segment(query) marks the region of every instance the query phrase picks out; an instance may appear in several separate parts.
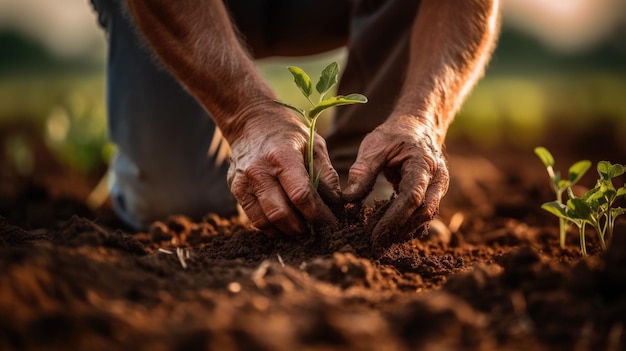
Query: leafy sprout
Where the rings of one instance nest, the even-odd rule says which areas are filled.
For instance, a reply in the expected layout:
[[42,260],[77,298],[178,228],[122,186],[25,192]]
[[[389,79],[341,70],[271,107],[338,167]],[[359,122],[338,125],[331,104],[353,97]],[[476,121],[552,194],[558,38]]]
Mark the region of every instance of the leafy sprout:
[[[564,248],[565,235],[570,223],[579,228],[581,251],[586,256],[585,231],[587,226],[594,228],[598,236],[602,249],[606,249],[608,243],[612,239],[616,218],[626,212],[625,208],[615,206],[615,201],[622,197],[626,197],[626,186],[615,188],[613,179],[625,173],[625,167],[620,164],[612,164],[607,161],[600,161],[597,165],[597,170],[599,177],[594,187],[578,198],[570,188],[579,180],[590,167],[590,161],[579,161],[570,168],[567,180],[561,180],[558,172],[553,171],[554,160],[548,150],[542,147],[536,147],[535,152],[545,165],[552,182],[553,187],[557,197],[556,201],[544,203],[541,208],[558,217],[560,222],[561,247]],[[562,194],[567,191],[568,199],[564,204]]]
[[288,67],[288,69],[294,77],[294,82],[305,97],[309,102],[311,106],[308,111],[283,101],[276,100],[275,102],[294,111],[301,117],[309,129],[309,138],[307,146],[308,164],[308,171],[311,182],[316,189],[319,181],[320,172],[315,173],[314,164],[314,140],[316,129],[316,123],[318,118],[322,112],[329,108],[342,105],[359,104],[365,103],[369,100],[363,95],[359,94],[352,94],[345,96],[336,96],[326,97],[329,92],[338,82],[339,66],[335,61],[324,68],[318,81],[315,87],[318,94],[317,103],[312,98],[313,92],[311,79],[304,70],[295,66]]
[[[568,169],[568,179],[561,179],[560,171],[554,171],[555,162],[551,153],[544,147],[539,146],[534,149],[535,153],[540,159],[546,168],[552,184],[553,189],[556,195],[556,203],[563,204],[563,193],[569,188],[578,182],[584,175],[591,166],[591,162],[587,160],[577,162]],[[565,248],[565,239],[567,230],[569,226],[568,222],[564,217],[559,217],[560,241],[561,248]]]

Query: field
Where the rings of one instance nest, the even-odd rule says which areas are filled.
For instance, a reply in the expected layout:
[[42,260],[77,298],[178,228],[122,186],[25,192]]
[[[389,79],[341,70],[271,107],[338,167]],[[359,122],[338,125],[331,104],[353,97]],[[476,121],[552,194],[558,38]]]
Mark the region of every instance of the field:
[[[117,221],[107,204],[94,210],[84,202],[101,177],[107,156],[100,103],[73,98],[71,91],[101,93],[98,81],[82,80],[64,92],[56,113],[37,113],[47,102],[27,105],[31,112],[15,107],[0,129],[5,151],[0,158],[0,350],[286,350],[621,350],[626,348],[626,220],[619,220],[611,247],[603,253],[592,231],[587,238],[588,257],[582,258],[577,236],[572,229],[565,250],[558,245],[558,221],[539,207],[553,197],[544,168],[532,152],[534,145],[546,145],[555,155],[560,170],[580,159],[626,163],[626,150],[623,140],[622,104],[611,97],[625,89],[621,79],[595,78],[606,91],[605,101],[572,99],[566,110],[551,110],[554,99],[547,99],[534,88],[505,91],[511,80],[490,80],[475,92],[482,99],[469,100],[446,146],[452,181],[439,215],[427,235],[394,248],[381,258],[370,255],[370,231],[389,202],[382,201],[373,208],[347,207],[342,215],[342,230],[292,239],[270,239],[238,218],[220,218],[209,213],[198,223],[179,215],[153,224],[147,232],[133,232]],[[588,93],[565,82],[555,88],[562,94]],[[22,122],[19,113],[45,116],[33,127]],[[593,187],[593,168],[580,184]],[[73,129],[94,132],[87,140]],[[550,77],[541,81],[550,89]]]

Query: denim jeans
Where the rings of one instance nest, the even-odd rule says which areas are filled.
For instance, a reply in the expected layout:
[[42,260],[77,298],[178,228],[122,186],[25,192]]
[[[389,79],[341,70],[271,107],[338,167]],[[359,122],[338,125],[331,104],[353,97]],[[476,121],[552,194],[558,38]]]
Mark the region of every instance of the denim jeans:
[[[92,0],[100,24],[106,30],[108,45],[106,98],[109,136],[118,149],[110,168],[110,191],[116,213],[128,224],[138,229],[143,228],[151,222],[173,214],[184,214],[196,218],[210,212],[224,216],[237,215],[237,205],[226,184],[228,145],[208,114],[182,87],[159,62],[133,26],[120,0]],[[338,90],[340,94],[362,93],[369,97],[369,104],[344,107],[337,110],[330,132],[326,137],[331,159],[340,176],[345,178],[363,137],[386,119],[393,107],[403,83],[407,65],[410,29],[419,4],[419,0],[230,0],[225,3],[234,22],[254,57],[305,55],[317,53],[347,43],[348,57]],[[383,187],[382,193],[388,192],[388,187]]]

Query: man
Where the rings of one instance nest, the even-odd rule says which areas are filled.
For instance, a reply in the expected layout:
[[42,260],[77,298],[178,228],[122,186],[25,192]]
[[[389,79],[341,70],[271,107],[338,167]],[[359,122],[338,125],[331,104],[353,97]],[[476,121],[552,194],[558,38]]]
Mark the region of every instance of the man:
[[[307,222],[317,226],[334,226],[338,222],[330,208],[343,200],[355,202],[366,198],[381,172],[394,186],[397,196],[373,231],[375,247],[407,239],[419,227],[433,218],[450,181],[442,149],[447,129],[465,96],[481,75],[495,43],[499,21],[499,0],[264,0],[254,1],[232,0],[175,1],[167,0],[93,0],[109,39],[108,102],[110,136],[120,149],[112,167],[112,196],[118,213],[128,222],[138,227],[169,214],[184,213],[192,216],[210,212],[227,215],[236,213],[235,202],[226,191],[227,185],[254,225],[271,236],[304,234]],[[318,193],[310,186],[305,167],[307,130],[290,111],[274,103],[275,94],[257,73],[251,57],[309,55],[348,45],[347,65],[339,86],[339,94],[359,92],[370,98],[368,104],[340,108],[327,139],[316,138],[314,167],[321,171]],[[219,164],[229,145],[233,149],[229,164]],[[348,178],[342,194],[339,174]]]

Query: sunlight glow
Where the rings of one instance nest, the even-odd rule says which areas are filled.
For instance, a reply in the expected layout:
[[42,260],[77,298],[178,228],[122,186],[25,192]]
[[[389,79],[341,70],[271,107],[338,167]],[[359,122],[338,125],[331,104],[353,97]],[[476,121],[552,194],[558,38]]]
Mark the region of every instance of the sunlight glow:
[[541,39],[550,46],[560,51],[581,51],[590,48],[603,39],[612,34],[613,30],[626,21],[626,3],[622,0],[504,0],[504,23],[513,27],[520,29]]
[[47,120],[46,126],[47,134],[49,138],[52,142],[59,143],[64,141],[67,137],[69,131],[70,125],[70,119],[67,112],[64,108],[60,107],[55,107],[51,112]]
[[88,0],[56,0],[52,1],[32,0],[1,0],[0,5],[0,30],[15,30],[26,35],[35,40],[39,40],[54,54],[63,57],[69,57],[83,55],[104,56],[105,38],[102,30],[98,26],[96,16]]

